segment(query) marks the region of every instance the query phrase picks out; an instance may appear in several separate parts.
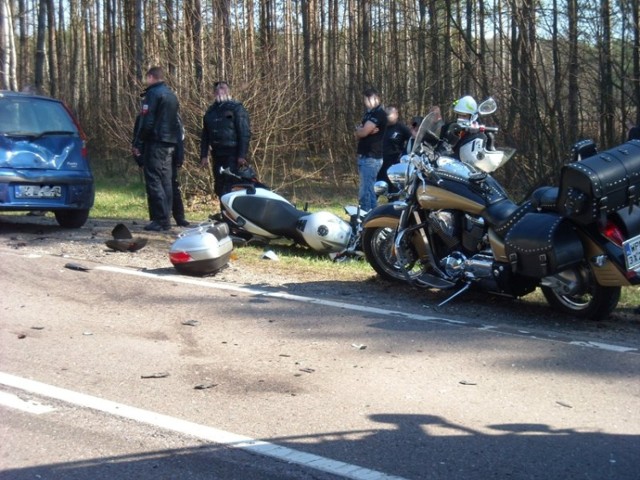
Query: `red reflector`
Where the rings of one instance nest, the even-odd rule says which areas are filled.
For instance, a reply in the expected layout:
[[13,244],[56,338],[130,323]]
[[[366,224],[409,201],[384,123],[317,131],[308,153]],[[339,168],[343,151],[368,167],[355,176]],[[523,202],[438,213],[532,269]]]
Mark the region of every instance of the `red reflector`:
[[625,239],[624,235],[620,228],[610,221],[609,220],[606,226],[601,232],[610,240],[621,247]]
[[189,253],[182,251],[178,252],[171,252],[170,255],[170,260],[172,264],[179,264],[188,262],[192,260],[192,258],[189,254]]

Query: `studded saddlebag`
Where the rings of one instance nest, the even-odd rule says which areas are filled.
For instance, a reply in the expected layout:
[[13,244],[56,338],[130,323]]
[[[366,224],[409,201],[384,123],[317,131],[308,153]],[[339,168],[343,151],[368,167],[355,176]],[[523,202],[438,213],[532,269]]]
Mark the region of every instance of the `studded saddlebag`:
[[599,220],[604,221],[606,215],[620,209],[636,205],[640,202],[640,140],[632,140],[619,146],[576,162],[565,165],[562,169],[557,207],[559,213],[580,224],[587,225]]
[[584,257],[583,247],[579,237],[569,221],[555,213],[526,213],[508,232],[505,237],[505,246],[507,258],[511,264],[513,272],[529,277],[542,278],[556,273],[572,265],[579,263]]

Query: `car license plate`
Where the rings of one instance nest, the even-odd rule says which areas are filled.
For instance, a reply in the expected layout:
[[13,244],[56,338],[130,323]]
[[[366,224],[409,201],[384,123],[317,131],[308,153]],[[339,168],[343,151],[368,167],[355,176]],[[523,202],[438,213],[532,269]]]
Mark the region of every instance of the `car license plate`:
[[623,242],[623,247],[625,255],[626,265],[628,270],[636,270],[640,268],[640,235]]
[[15,198],[57,198],[62,196],[62,186],[42,185],[18,185],[15,189]]

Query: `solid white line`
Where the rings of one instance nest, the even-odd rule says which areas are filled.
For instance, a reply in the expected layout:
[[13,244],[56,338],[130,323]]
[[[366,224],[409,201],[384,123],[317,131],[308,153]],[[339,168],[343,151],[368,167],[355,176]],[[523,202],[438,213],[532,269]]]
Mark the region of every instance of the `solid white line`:
[[379,315],[400,317],[407,319],[456,325],[466,325],[468,322],[438,317],[428,316],[366,306],[291,294],[283,292],[265,290],[244,286],[218,282],[211,282],[205,280],[174,275],[164,275],[148,272],[110,266],[98,266],[94,269],[122,274],[156,279],[176,283],[195,285],[203,287],[237,292],[312,304],[332,307]]
[[51,406],[42,404],[32,400],[24,400],[17,396],[6,392],[0,392],[0,405],[29,413],[38,415],[55,411],[55,408]]
[[621,353],[639,354],[638,348],[636,348],[585,341],[575,341],[537,334],[533,332],[520,330],[515,331],[491,325],[475,325],[464,321],[416,314],[399,311],[322,299],[290,294],[285,292],[264,290],[242,285],[238,285],[168,274],[160,274],[112,266],[96,266],[96,270],[141,277],[176,283],[180,283],[219,290],[224,290],[247,294],[281,299],[285,300],[332,307],[355,311],[370,314],[399,318],[443,325],[472,327],[480,331],[548,342],[561,343],[580,347],[593,348]]
[[0,384],[52,399],[102,412],[189,436],[235,448],[239,448],[253,453],[274,458],[279,460],[355,480],[405,480],[401,477],[388,475],[384,473],[296,450],[259,440],[173,417],[84,394],[5,373],[0,372]]

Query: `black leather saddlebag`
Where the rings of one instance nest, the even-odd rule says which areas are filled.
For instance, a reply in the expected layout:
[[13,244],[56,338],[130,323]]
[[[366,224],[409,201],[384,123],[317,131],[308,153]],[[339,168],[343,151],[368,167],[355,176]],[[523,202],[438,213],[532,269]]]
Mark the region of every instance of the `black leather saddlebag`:
[[583,247],[579,237],[570,222],[555,213],[528,213],[508,231],[505,237],[505,244],[506,254],[514,272],[525,276],[539,278],[554,274],[572,265],[579,263],[584,257]]
[[565,165],[562,169],[557,209],[559,213],[576,222],[585,225],[600,220],[604,220],[608,214],[629,206],[637,205],[640,201],[640,140],[632,140],[619,146],[573,163]]

